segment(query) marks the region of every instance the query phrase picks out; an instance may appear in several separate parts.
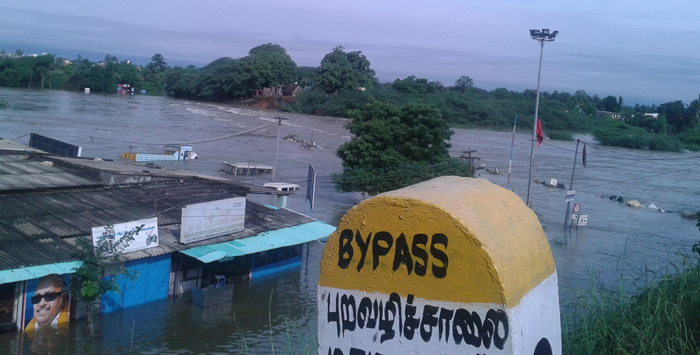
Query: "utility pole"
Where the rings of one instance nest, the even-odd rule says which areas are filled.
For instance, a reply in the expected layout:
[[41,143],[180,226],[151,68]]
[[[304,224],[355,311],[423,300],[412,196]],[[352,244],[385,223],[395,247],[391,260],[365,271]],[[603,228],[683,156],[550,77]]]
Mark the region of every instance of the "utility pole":
[[279,146],[280,130],[282,120],[286,120],[287,119],[283,116],[275,116],[275,119],[278,120],[278,127],[276,140],[276,144],[274,157],[273,168],[272,182],[274,182],[276,177],[276,167],[278,151]]
[[476,161],[481,159],[478,157],[472,157],[472,153],[474,153],[478,151],[476,150],[471,150],[469,147],[467,151],[461,151],[462,155],[460,157],[461,159],[468,160],[469,162],[470,170],[472,174],[476,171],[475,162]]

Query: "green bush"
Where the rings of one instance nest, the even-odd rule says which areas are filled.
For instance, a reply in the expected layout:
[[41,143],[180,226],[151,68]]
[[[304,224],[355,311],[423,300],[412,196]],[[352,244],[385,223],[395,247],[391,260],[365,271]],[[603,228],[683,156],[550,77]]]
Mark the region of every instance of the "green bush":
[[651,150],[679,152],[681,151],[681,143],[675,138],[670,137],[666,135],[652,135],[648,140],[648,148]]
[[302,114],[316,114],[320,115],[320,109],[329,99],[329,95],[321,91],[314,91],[306,91],[296,96],[291,103],[282,102],[281,109],[283,111]]
[[677,135],[677,138],[683,143],[687,145],[692,144],[696,145],[700,145],[700,131],[696,129],[692,130],[687,130]]
[[547,134],[548,137],[553,140],[570,141],[574,141],[574,137],[573,136],[570,132],[562,131],[548,131]]
[[625,123],[618,121],[611,121],[593,131],[593,135],[598,142],[603,145],[623,147],[638,149],[647,149],[651,150],[679,152],[682,146],[677,138],[663,134],[657,134],[649,133],[639,127],[631,126]]

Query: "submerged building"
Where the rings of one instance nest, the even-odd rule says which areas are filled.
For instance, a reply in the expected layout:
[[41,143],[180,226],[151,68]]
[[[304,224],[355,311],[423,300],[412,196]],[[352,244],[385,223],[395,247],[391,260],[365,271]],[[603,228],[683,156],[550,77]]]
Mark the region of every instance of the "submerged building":
[[327,237],[336,228],[288,209],[255,203],[246,199],[249,193],[284,195],[290,192],[245,185],[218,178],[147,165],[55,156],[6,140],[0,140],[0,333],[20,331],[30,332],[49,323],[55,327],[81,316],[79,306],[67,296],[72,272],[81,265],[76,244],[77,238],[100,238],[108,225],[116,234],[139,225],[145,226],[127,249],[120,255],[121,265],[137,272],[139,276],[133,280],[116,276],[122,292],[106,294],[102,299],[101,312],[111,312],[161,299],[191,293],[195,304],[204,306],[232,297],[234,283],[249,280],[300,265],[308,242]]

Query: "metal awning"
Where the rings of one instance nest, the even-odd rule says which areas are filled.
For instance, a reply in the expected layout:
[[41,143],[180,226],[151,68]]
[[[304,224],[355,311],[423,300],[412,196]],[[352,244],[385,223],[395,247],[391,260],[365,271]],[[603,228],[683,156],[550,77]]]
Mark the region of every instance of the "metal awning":
[[80,261],[70,261],[68,262],[64,262],[45,265],[41,265],[0,271],[0,284],[29,280],[38,278],[52,274],[59,274],[59,275],[72,273],[81,266],[82,262]]
[[225,242],[197,247],[180,252],[195,258],[205,263],[227,259],[237,256],[252,254],[259,252],[300,244],[327,237],[337,228],[319,221],[312,222],[261,233],[251,237],[233,240]]

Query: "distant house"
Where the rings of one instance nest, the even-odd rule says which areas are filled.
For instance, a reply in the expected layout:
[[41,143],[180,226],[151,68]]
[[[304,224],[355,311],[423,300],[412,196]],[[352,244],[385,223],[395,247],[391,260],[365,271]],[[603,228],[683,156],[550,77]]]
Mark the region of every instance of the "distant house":
[[284,85],[277,85],[270,88],[271,92],[272,95],[279,96],[283,96],[283,91],[285,87]]
[[647,117],[651,117],[655,119],[657,119],[659,114],[657,113],[644,113],[644,116]]
[[126,95],[131,93],[132,91],[133,93],[133,88],[129,85],[131,84],[116,84],[117,88],[117,93]]
[[600,117],[606,116],[610,117],[614,119],[621,119],[622,117],[623,116],[619,113],[612,112],[606,111],[597,111],[597,116]]
[[295,84],[291,84],[289,85],[278,85],[270,87],[266,87],[258,90],[256,90],[256,96],[268,97],[271,96],[294,96],[303,91],[299,85]]
[[303,92],[303,90],[300,85],[295,84],[291,84],[286,86],[285,86],[282,92],[283,96],[289,96],[293,97],[302,92]]

